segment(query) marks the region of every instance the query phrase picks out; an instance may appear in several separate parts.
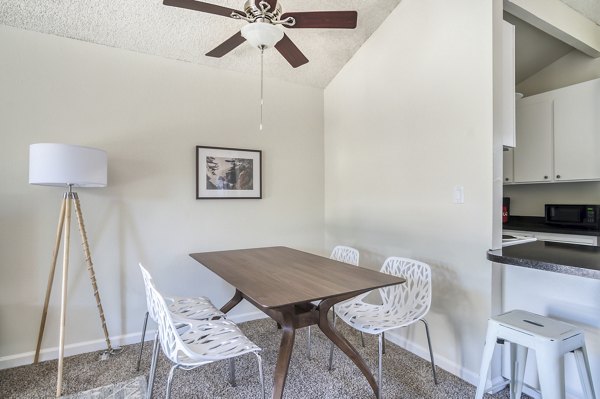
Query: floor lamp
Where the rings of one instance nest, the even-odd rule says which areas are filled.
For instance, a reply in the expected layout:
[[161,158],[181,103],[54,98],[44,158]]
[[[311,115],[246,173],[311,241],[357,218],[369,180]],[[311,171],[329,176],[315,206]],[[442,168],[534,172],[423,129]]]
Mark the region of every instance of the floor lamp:
[[48,308],[55,272],[57,259],[61,243],[63,240],[63,251],[61,305],[57,383],[56,396],[60,396],[62,392],[65,325],[66,319],[67,291],[70,237],[70,230],[72,207],[75,208],[75,213],[82,241],[83,251],[102,325],[108,353],[113,352],[99,295],[79,199],[77,193],[72,191],[73,187],[105,187],[107,183],[107,156],[105,151],[93,148],[72,145],[49,143],[30,144],[29,183],[36,185],[66,187],[60,211],[53,253],[35,354],[34,363],[38,363]]

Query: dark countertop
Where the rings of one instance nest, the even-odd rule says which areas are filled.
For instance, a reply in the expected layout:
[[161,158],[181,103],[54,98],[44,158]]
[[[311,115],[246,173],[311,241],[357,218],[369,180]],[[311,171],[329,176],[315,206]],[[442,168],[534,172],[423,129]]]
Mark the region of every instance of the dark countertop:
[[489,250],[487,254],[487,259],[494,262],[572,275],[596,279],[600,279],[600,247],[539,241],[509,246],[496,250]]
[[558,225],[546,224],[544,217],[520,216],[513,216],[511,215],[508,222],[502,225],[503,229],[510,230],[514,230],[538,232],[566,234],[572,234],[592,236],[600,236],[600,232],[598,230],[594,230],[583,228],[566,227]]

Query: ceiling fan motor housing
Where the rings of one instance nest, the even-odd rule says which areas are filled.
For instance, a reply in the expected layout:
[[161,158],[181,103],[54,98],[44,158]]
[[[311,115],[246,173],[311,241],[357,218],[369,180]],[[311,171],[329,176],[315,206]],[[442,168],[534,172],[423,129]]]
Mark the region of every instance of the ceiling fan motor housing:
[[256,21],[267,22],[277,21],[282,14],[282,10],[281,6],[278,1],[273,9],[270,4],[263,0],[247,0],[244,6],[244,10],[248,18],[255,20]]

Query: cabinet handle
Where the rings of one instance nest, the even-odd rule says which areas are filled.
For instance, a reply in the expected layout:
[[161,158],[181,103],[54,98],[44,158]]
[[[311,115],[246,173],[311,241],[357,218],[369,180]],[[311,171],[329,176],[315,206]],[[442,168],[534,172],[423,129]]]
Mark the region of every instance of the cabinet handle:
[[509,178],[505,178],[505,181],[509,181]]
[[562,177],[560,175],[556,175],[556,178],[559,179]]
[[544,179],[548,179],[548,176],[546,175],[545,174]]

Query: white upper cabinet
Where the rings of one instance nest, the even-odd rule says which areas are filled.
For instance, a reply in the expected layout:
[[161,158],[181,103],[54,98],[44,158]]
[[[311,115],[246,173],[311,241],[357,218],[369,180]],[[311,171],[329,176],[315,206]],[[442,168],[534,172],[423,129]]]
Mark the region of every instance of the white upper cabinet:
[[552,179],[553,171],[553,153],[552,136],[553,114],[553,101],[549,99],[538,99],[531,97],[520,100],[517,105],[516,118],[516,146],[514,150],[514,183],[548,182]]
[[513,183],[514,179],[513,166],[513,156],[514,148],[505,148],[503,152],[503,180],[504,184]]
[[557,89],[557,95],[554,101],[554,181],[595,180],[600,179],[600,80],[593,80],[572,86],[561,91]]
[[515,147],[516,138],[515,137],[515,26],[503,20],[503,30],[502,43],[503,53],[502,60],[503,64],[502,69],[502,134],[503,145],[509,147]]

